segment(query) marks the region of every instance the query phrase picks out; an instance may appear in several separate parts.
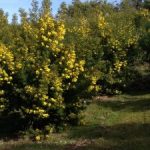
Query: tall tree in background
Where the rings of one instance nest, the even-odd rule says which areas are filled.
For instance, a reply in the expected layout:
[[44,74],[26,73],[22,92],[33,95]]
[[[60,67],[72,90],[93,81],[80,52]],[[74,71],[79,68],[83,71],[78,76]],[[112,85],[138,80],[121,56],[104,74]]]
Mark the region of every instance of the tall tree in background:
[[64,2],[62,2],[58,11],[57,17],[62,20],[64,20],[67,16],[67,10],[68,12],[67,4]]
[[150,11],[150,0],[144,0],[143,4],[144,8],[149,9]]
[[121,5],[121,6],[126,7],[124,6],[128,6],[138,9],[141,7],[142,7],[142,0],[122,0]]
[[72,0],[72,4],[75,5],[81,3],[81,1],[79,0]]
[[0,27],[1,29],[8,24],[7,13],[6,15],[2,9],[0,9]]
[[51,10],[52,12],[52,7],[51,9],[52,4],[51,0],[43,0],[42,2],[41,11],[41,15],[47,14],[52,15]]
[[9,28],[8,18],[8,14],[6,13],[1,9],[0,10],[0,43],[3,43],[8,44],[10,35]]
[[36,23],[39,17],[39,4],[37,0],[32,0],[31,6],[33,7],[30,9],[29,10],[30,13],[29,14],[30,17],[29,18],[32,23]]
[[11,24],[13,25],[17,25],[18,23],[18,17],[16,13],[14,15],[13,13],[12,20]]
[[24,10],[26,9],[21,8],[19,9],[19,13],[21,20],[21,22],[22,24],[28,20],[28,15],[26,11]]

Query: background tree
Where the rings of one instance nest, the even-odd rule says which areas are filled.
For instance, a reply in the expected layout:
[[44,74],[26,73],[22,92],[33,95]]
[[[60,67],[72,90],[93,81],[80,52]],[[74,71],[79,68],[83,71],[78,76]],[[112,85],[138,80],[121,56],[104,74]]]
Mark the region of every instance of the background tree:
[[67,12],[68,14],[67,10],[68,12],[67,4],[64,2],[62,2],[58,11],[57,16],[60,20],[65,20],[66,16],[67,18]]
[[21,21],[22,24],[26,22],[27,20],[28,22],[28,13],[24,10],[26,9],[20,8],[19,10],[19,14]]
[[16,25],[18,24],[18,17],[16,13],[12,15],[12,20],[11,24]]
[[32,0],[31,6],[33,7],[30,9],[29,10],[30,14],[29,12],[29,18],[31,22],[35,24],[37,21],[39,17],[39,5],[37,0]]
[[52,3],[51,0],[43,0],[42,3],[41,10],[40,8],[41,14],[42,15],[47,14],[52,15],[52,11],[51,13],[52,10],[51,5],[52,7]]

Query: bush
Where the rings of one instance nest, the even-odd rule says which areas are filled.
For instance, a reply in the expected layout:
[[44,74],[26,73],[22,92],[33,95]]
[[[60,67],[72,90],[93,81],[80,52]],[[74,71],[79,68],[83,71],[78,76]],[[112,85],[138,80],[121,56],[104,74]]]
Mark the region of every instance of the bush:
[[[124,87],[126,83],[127,73],[129,67],[133,65],[137,58],[139,54],[139,49],[138,45],[139,35],[137,32],[135,23],[134,19],[136,15],[136,11],[131,9],[126,8],[122,11],[117,11],[110,8],[107,13],[102,10],[101,11],[96,7],[94,11],[89,14],[76,16],[70,16],[65,20],[67,28],[66,39],[65,38],[66,43],[74,43],[76,46],[76,50],[77,58],[86,60],[85,69],[85,78],[87,86],[85,86],[87,93],[95,93],[106,94],[120,94],[120,92]],[[97,13],[94,17],[95,11]],[[78,9],[80,10],[80,6]],[[72,19],[69,18],[72,17]]]
[[[76,83],[80,75],[84,70],[84,60],[77,60],[75,52],[73,45],[63,45],[63,41],[65,33],[65,28],[63,24],[46,14],[40,18],[35,26],[25,21],[23,25],[24,47],[19,48],[22,50],[10,50],[2,45],[0,49],[0,62],[2,65],[0,72],[0,80],[1,92],[0,90],[2,96],[1,101],[1,106],[3,113],[9,114],[15,112],[19,114],[26,120],[27,124],[26,128],[31,127],[34,129],[38,128],[42,130],[46,125],[51,124],[57,127],[67,123],[76,124],[79,118],[78,116],[80,112],[79,101],[78,97],[70,96],[66,101],[66,96],[71,89],[75,89]],[[71,118],[72,114],[75,114],[75,119]]]

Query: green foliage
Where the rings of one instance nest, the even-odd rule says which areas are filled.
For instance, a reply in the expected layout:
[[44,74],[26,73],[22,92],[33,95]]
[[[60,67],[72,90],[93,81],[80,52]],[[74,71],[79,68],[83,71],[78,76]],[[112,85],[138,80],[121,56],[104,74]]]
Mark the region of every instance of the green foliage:
[[[87,87],[87,92],[93,91],[97,91],[103,94],[120,94],[119,90],[125,86],[127,72],[130,65],[132,65],[136,60],[139,53],[138,42],[140,34],[137,32],[134,20],[136,16],[136,10],[129,7],[122,8],[120,11],[116,11],[116,9],[112,6],[108,4],[95,2],[78,3],[68,7],[68,11],[66,13],[67,17],[64,18],[64,22],[66,23],[67,29],[66,37],[65,42],[68,43],[75,43],[76,47],[77,56],[78,58],[86,60],[85,69],[86,70],[85,75],[85,80],[89,80],[89,84]],[[103,8],[100,10],[99,8]],[[69,13],[72,12],[72,14]]]
[[142,49],[145,55],[144,56],[144,61],[145,59],[148,63],[150,59],[150,45],[149,47],[150,39],[150,17],[149,10],[147,9],[141,9],[138,14],[139,17],[140,27],[139,27],[142,32],[141,33],[141,37],[139,41],[141,49]]
[[71,5],[68,6],[63,2],[55,19],[51,12],[51,0],[43,0],[40,10],[36,0],[32,0],[32,7],[28,13],[23,9],[19,10],[21,20],[19,24],[16,15],[13,16],[12,23],[8,23],[7,16],[1,9],[0,14],[0,26],[1,28],[0,35],[0,108],[1,114],[7,117],[17,116],[19,122],[26,122],[23,126],[17,129],[26,129],[30,128],[33,133],[35,140],[40,140],[41,137],[36,137],[40,134],[47,132],[47,127],[54,128],[58,131],[65,127],[69,124],[74,125],[81,124],[82,116],[80,112],[85,108],[85,101],[82,99],[98,94],[120,94],[123,89],[134,77],[135,72],[130,68],[136,63],[142,60],[149,61],[149,10],[145,8],[137,8],[128,4],[124,3],[117,6],[104,2],[98,1],[82,2],[78,0],[73,1]]

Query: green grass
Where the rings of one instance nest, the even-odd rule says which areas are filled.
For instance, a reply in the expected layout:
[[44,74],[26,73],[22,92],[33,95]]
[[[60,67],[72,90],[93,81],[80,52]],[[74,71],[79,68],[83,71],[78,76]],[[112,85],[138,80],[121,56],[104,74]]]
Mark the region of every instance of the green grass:
[[12,140],[6,141],[0,140],[0,150],[149,150],[150,148],[150,94],[141,94],[136,93],[131,95],[119,95],[121,96],[110,97],[103,99],[101,97],[93,101],[87,108],[84,113],[85,117],[84,121],[86,125],[77,127],[73,127],[62,133],[58,134],[51,134],[48,141],[46,141],[39,143],[35,143],[28,140],[22,140],[16,141]]

